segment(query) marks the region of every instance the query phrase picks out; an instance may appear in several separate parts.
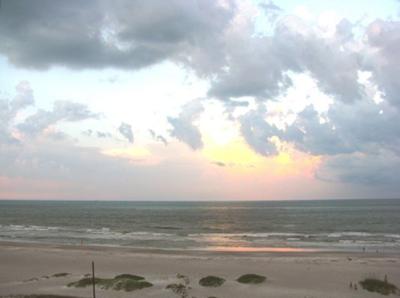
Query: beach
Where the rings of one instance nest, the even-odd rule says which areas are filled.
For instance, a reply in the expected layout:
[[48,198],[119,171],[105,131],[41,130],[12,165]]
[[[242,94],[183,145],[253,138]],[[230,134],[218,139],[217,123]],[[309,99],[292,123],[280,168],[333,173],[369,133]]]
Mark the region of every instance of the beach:
[[[187,283],[187,297],[241,297],[360,297],[383,297],[379,294],[367,292],[358,285],[356,291],[349,283],[356,284],[364,278],[373,277],[383,279],[386,274],[390,282],[400,286],[400,255],[396,253],[357,252],[297,251],[250,252],[242,251],[189,251],[143,250],[119,247],[90,246],[0,242],[0,297],[19,294],[41,294],[64,295],[78,297],[92,297],[91,287],[80,288],[66,287],[69,283],[79,280],[91,271],[91,261],[95,262],[96,277],[109,278],[125,273],[141,275],[154,286],[130,292],[96,288],[97,297],[181,297],[170,289],[166,289],[167,285],[182,282],[182,275]],[[266,277],[266,281],[259,284],[242,284],[236,281],[239,276],[249,273],[259,274]],[[209,275],[219,276],[227,281],[219,287],[204,287],[199,285],[199,279]]]

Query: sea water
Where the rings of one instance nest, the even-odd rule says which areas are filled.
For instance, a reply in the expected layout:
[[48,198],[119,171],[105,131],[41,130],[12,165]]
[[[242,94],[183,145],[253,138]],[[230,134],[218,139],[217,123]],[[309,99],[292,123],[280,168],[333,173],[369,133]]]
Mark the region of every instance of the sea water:
[[0,241],[36,242],[45,243],[123,246],[146,249],[197,250],[219,250],[224,249],[257,251],[266,248],[290,248],[332,250],[400,251],[400,200],[375,199],[371,200],[278,201],[204,202],[136,202],[114,201],[0,201]]

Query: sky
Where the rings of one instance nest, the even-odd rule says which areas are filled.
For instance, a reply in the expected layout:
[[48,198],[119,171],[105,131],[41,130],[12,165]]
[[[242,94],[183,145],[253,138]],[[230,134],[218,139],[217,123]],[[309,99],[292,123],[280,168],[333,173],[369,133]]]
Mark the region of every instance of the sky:
[[283,1],[241,0],[180,0],[116,1],[94,0],[55,1],[51,0],[22,1],[2,0],[0,7],[0,199],[121,200],[264,200],[390,198],[400,198],[400,0]]

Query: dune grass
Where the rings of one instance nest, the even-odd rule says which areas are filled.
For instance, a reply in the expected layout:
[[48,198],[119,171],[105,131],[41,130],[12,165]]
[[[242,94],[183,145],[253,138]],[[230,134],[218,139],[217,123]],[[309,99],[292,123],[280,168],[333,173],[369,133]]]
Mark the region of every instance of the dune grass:
[[[146,288],[153,286],[151,283],[146,281],[144,277],[128,274],[122,274],[110,279],[104,278],[95,278],[95,285],[103,289],[110,289],[120,291],[122,290],[128,292],[141,289]],[[66,286],[70,287],[74,287],[81,288],[93,285],[92,284],[92,277],[87,277],[79,280],[75,282],[70,283]]]
[[189,290],[191,289],[190,284],[190,280],[188,276],[178,273],[176,276],[181,282],[169,284],[165,288],[171,290],[174,294],[179,295],[180,298],[188,298],[189,296]]
[[115,275],[114,279],[126,279],[137,280],[137,281],[141,280],[145,280],[145,278],[141,276],[129,274],[121,274],[116,276]]
[[51,276],[56,277],[65,277],[71,274],[69,273],[61,272],[63,273],[56,273]]
[[168,289],[172,291],[174,293],[178,295],[179,295],[184,298],[188,296],[188,290],[186,285],[179,283],[174,283],[172,284],[168,284],[166,287],[166,289]]
[[386,279],[382,280],[374,278],[367,278],[363,280],[358,283],[362,286],[362,288],[370,292],[376,292],[385,295],[395,294],[399,292],[399,289],[393,284],[389,283]]
[[249,284],[259,284],[265,282],[266,278],[265,276],[254,274],[246,274],[241,276],[236,280],[240,283]]
[[199,280],[199,284],[204,287],[218,287],[222,285],[225,281],[225,279],[215,276],[210,276],[212,275],[204,277]]

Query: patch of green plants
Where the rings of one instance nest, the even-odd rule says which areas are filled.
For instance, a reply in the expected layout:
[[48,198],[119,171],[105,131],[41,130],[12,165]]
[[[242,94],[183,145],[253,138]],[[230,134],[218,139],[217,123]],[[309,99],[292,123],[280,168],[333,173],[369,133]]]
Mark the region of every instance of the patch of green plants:
[[225,279],[215,276],[210,276],[212,275],[204,277],[199,280],[199,284],[204,287],[218,287],[222,285],[225,281]]
[[[103,289],[110,289],[120,291],[122,290],[128,292],[141,289],[146,288],[153,286],[150,282],[146,281],[144,277],[128,274],[122,274],[110,279],[102,278],[95,278],[95,285]],[[79,280],[75,282],[70,283],[66,286],[71,287],[75,287],[80,288],[90,286],[92,285],[92,278],[88,277]]]
[[127,292],[128,292],[145,288],[151,287],[154,285],[153,284],[147,281],[143,280],[139,280],[123,278],[124,279],[118,279],[114,280],[114,281],[110,287],[114,290],[123,290]]
[[384,278],[386,279],[382,280],[375,278],[367,278],[359,282],[362,288],[370,292],[376,292],[385,295],[395,294],[399,291],[397,287],[393,284],[388,282],[386,277]]
[[189,290],[191,289],[190,284],[190,278],[182,274],[179,273],[175,276],[183,282],[174,283],[167,285],[166,288],[167,289],[171,290],[174,294],[179,295],[180,298],[188,298],[189,296]]
[[241,276],[236,280],[240,283],[249,284],[259,284],[265,282],[266,278],[265,276],[254,274],[246,274]]
[[187,289],[186,285],[179,283],[175,283],[171,284],[168,284],[166,287],[166,289],[172,290],[172,292],[178,295],[180,295],[184,297],[186,297],[187,293]]
[[61,272],[63,273],[57,273],[53,274],[53,277],[65,277],[71,274],[69,273]]

